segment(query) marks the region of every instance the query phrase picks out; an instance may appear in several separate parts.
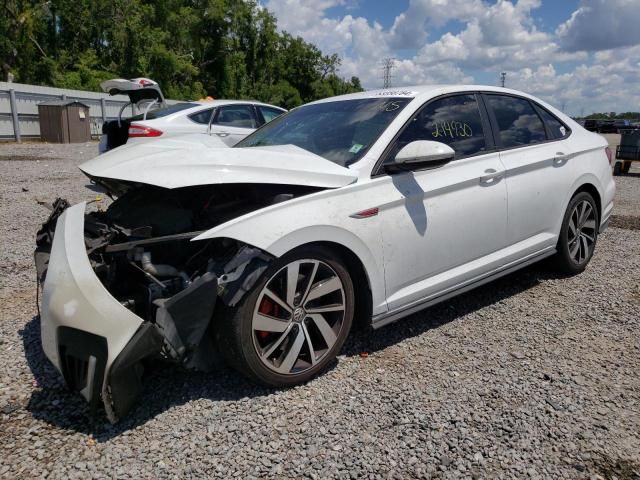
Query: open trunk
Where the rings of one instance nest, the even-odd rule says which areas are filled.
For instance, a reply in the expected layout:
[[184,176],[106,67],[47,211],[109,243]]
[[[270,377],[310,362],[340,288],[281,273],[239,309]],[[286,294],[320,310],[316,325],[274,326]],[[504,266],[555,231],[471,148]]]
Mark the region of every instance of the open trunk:
[[127,143],[129,127],[131,123],[131,118],[126,119],[122,117],[123,113],[128,105],[134,104],[138,109],[143,111],[143,117],[150,108],[163,108],[167,106],[161,90],[157,82],[144,78],[130,79],[132,80],[120,79],[115,79],[106,81],[101,83],[102,90],[110,95],[126,95],[130,98],[130,103],[123,106],[119,112],[118,118],[114,120],[105,121],[102,128],[103,140],[101,139],[100,154]]

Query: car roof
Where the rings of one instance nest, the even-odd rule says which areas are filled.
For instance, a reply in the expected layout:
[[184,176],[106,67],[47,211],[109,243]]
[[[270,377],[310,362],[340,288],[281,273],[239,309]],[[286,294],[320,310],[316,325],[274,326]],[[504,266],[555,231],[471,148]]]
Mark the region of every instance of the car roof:
[[507,88],[485,85],[434,84],[432,85],[418,85],[371,90],[328,98],[316,101],[311,103],[321,103],[330,101],[375,98],[393,97],[418,98],[423,99],[443,94],[472,91],[480,91],[513,94],[539,100],[532,96],[523,92]]
[[253,100],[239,100],[217,99],[212,100],[201,100],[190,102],[202,106],[211,106],[213,107],[225,105],[240,104],[249,104],[275,108],[277,109],[287,111],[281,107]]

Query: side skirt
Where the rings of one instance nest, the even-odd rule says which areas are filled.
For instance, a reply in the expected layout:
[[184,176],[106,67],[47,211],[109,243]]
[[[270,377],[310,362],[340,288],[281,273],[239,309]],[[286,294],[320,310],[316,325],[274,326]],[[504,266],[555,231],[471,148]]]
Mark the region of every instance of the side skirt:
[[529,265],[537,262],[556,253],[556,249],[552,247],[543,251],[532,254],[514,263],[508,264],[493,271],[479,276],[468,281],[432,295],[407,306],[372,317],[372,328],[377,329],[419,311],[473,289],[501,277],[509,274]]

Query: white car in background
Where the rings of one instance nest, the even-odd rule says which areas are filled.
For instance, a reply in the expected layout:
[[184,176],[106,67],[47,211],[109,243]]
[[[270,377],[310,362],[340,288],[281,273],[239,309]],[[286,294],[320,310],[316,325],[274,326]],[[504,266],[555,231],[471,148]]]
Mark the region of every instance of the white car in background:
[[137,115],[129,118],[128,137],[128,143],[135,143],[158,137],[165,137],[194,133],[204,133],[218,137],[226,146],[233,146],[261,126],[287,111],[275,106],[258,102],[235,100],[211,100],[203,101],[178,103],[161,109],[150,111],[145,115]]
[[38,236],[36,259],[40,281],[44,280],[41,315],[43,350],[71,387],[91,402],[102,401],[111,421],[127,413],[141,387],[142,360],[159,356],[193,368],[211,369],[216,349],[241,375],[266,386],[291,386],[308,380],[328,367],[342,348],[356,316],[368,321],[377,328],[549,256],[562,271],[574,275],[584,270],[593,255],[598,234],[606,228],[615,194],[608,143],[553,107],[530,95],[498,87],[443,85],[371,91],[327,99],[301,106],[267,124],[232,148],[212,148],[196,141],[156,148],[121,148],[80,165],[80,170],[116,198],[106,211],[88,213],[85,202],[71,207],[60,199]]
[[[281,108],[260,102],[235,100],[215,100],[184,102],[167,105],[158,84],[150,79],[139,78],[131,80],[116,79],[101,83],[103,90],[111,95],[124,94],[129,96],[130,103],[122,107],[116,120],[105,122],[99,148],[100,154],[122,145],[138,143],[161,137],[165,138],[180,135],[197,133],[210,135],[220,140],[220,145],[233,146],[261,126],[287,111]],[[141,113],[128,118],[121,118],[126,107],[133,103]]]

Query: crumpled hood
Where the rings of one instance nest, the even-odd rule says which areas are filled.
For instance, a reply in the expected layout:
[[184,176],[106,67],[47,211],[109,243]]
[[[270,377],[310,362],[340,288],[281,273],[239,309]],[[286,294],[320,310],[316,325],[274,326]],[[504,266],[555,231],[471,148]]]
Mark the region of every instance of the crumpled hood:
[[167,188],[177,188],[191,186],[230,183],[253,183],[298,185],[326,188],[338,188],[352,183],[358,178],[355,173],[319,156],[293,145],[241,148],[222,147],[212,141],[208,135],[194,134],[120,147],[81,164],[79,169],[95,180],[101,178],[142,183]]

